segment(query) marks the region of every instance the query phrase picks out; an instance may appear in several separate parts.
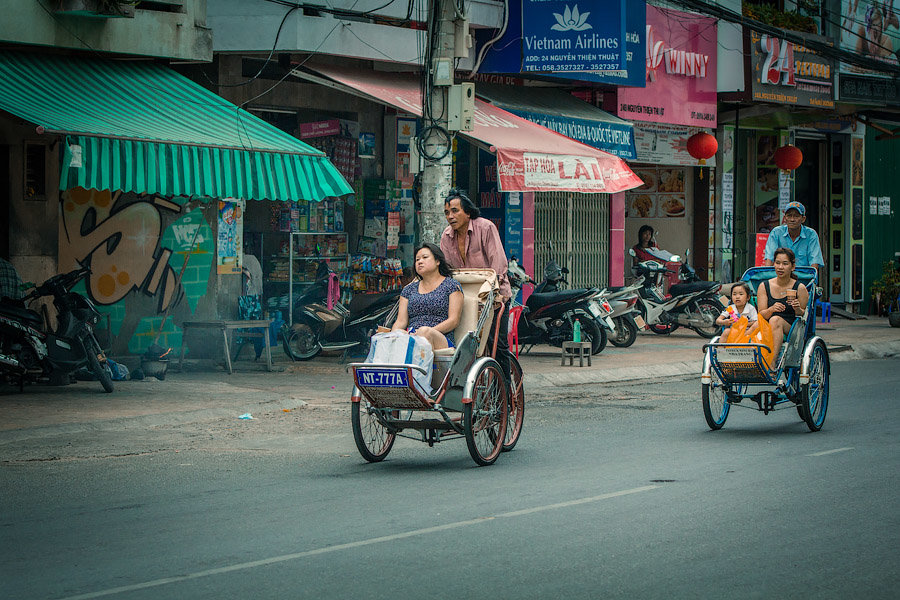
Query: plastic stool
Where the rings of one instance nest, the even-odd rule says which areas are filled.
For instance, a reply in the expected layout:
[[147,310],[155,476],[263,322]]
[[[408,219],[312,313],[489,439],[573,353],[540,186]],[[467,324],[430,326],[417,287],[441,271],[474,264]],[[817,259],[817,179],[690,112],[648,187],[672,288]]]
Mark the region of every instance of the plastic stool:
[[820,300],[816,300],[815,304],[817,309],[821,309],[821,323],[831,322],[832,311],[830,302],[824,302]]

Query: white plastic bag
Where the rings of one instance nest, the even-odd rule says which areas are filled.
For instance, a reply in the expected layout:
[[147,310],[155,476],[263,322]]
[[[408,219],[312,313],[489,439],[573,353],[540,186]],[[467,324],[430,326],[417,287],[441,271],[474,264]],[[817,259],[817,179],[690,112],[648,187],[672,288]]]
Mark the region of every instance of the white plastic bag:
[[426,338],[409,334],[402,331],[391,331],[391,332],[375,334],[372,338],[370,350],[365,362],[385,364],[410,364],[422,367],[426,370],[425,374],[414,369],[414,379],[425,393],[430,394],[432,390],[431,383],[434,355],[432,347]]

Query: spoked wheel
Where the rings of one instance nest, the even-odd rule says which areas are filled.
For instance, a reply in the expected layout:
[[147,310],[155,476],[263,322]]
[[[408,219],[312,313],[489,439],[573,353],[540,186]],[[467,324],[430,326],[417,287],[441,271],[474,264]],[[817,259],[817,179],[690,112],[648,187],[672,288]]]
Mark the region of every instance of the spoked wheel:
[[352,403],[351,419],[354,438],[359,452],[367,462],[380,462],[389,454],[397,435],[389,432],[385,426],[378,420],[376,412],[365,398],[361,398],[359,402]]
[[704,416],[710,429],[715,430],[721,429],[725,422],[730,411],[730,405],[727,401],[727,397],[722,385],[721,381],[716,374],[715,370],[711,369],[711,382],[708,384],[702,384],[702,400]]
[[283,346],[286,354],[294,361],[303,361],[311,359],[317,355],[321,348],[319,343],[318,336],[309,325],[303,323],[299,323],[283,332]]
[[816,340],[809,363],[808,370],[809,382],[801,385],[800,396],[801,402],[798,408],[802,417],[811,431],[819,431],[824,422],[828,405],[830,365],[826,347],[822,340]]
[[502,449],[507,423],[507,399],[504,378],[496,361],[490,360],[482,363],[476,375],[472,395],[472,401],[464,405],[463,417],[465,436],[471,457],[480,467],[494,464]]
[[615,332],[609,336],[609,342],[618,347],[629,347],[635,342],[637,335],[637,326],[633,319],[625,316],[622,316],[613,318],[615,325]]
[[509,396],[507,423],[505,437],[502,448],[503,451],[508,451],[513,449],[517,443],[522,430],[524,420],[525,398],[523,375],[521,367],[515,358],[511,358],[511,388]]
[[89,335],[85,340],[85,347],[91,372],[97,377],[106,393],[110,393],[114,391],[114,385],[112,379],[112,375],[106,361],[105,354],[101,349],[99,344],[93,335]]
[[695,307],[700,316],[708,322],[708,326],[696,327],[692,327],[699,335],[705,338],[710,339],[722,332],[722,327],[715,324],[715,321],[723,309],[719,303],[707,298],[702,298],[695,302]]

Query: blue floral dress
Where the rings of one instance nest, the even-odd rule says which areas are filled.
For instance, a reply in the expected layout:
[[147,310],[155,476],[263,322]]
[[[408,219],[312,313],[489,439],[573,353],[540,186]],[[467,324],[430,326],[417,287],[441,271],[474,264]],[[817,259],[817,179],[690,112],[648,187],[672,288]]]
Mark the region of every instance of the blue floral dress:
[[[462,291],[461,286],[456,280],[450,277],[445,277],[438,287],[425,294],[419,293],[420,280],[416,279],[403,288],[401,295],[409,300],[407,309],[409,320],[407,331],[413,333],[420,327],[426,326],[433,327],[446,320],[449,315],[449,298],[452,293]],[[449,347],[455,347],[454,335],[452,331],[445,334]]]

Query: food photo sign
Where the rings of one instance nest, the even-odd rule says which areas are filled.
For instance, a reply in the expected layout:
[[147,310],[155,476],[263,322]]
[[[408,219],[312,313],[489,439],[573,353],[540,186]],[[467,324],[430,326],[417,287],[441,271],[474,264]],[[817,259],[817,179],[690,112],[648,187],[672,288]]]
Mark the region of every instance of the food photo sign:
[[686,208],[684,168],[644,168],[635,169],[635,173],[644,181],[644,185],[626,193],[626,217],[646,219],[655,218],[685,218]]

